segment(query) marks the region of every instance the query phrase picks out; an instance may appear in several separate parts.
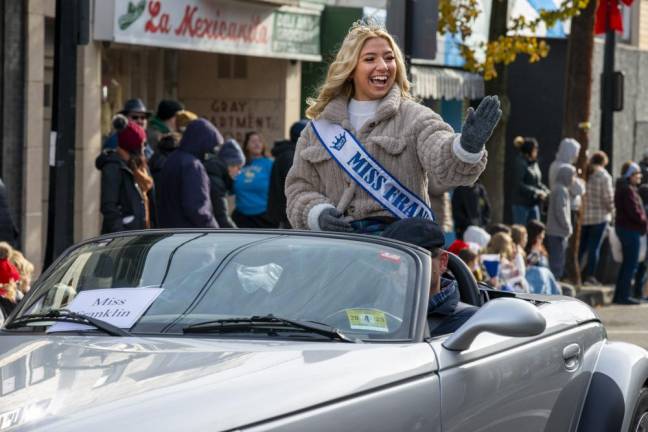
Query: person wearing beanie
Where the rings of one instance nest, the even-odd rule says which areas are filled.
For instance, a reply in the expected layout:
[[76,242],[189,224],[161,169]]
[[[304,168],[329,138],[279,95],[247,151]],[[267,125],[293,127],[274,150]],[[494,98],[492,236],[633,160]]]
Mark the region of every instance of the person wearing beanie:
[[275,160],[271,169],[267,214],[268,218],[272,220],[276,227],[285,228],[291,228],[286,212],[286,205],[285,182],[289,171],[292,166],[297,142],[302,132],[308,123],[304,118],[292,124],[290,131],[290,139],[275,142],[271,153]]
[[214,216],[210,194],[210,183],[208,174],[203,164],[206,154],[213,153],[216,147],[220,146],[223,141],[221,134],[208,120],[200,118],[190,123],[182,137],[178,149],[169,155],[162,171],[160,185],[159,219],[161,228],[217,228],[218,224]]
[[147,136],[149,145],[156,151],[161,137],[172,132],[177,132],[176,118],[177,114],[183,110],[184,110],[184,106],[179,102],[175,100],[162,100],[158,105],[156,114],[150,121],[147,130]]
[[476,312],[479,308],[461,302],[459,288],[455,280],[447,279],[441,276],[446,272],[449,258],[448,252],[443,249],[445,238],[444,232],[436,223],[426,219],[418,218],[411,218],[397,221],[388,226],[382,233],[382,237],[393,239],[416,245],[429,251],[431,255],[431,281],[428,302],[428,325],[432,337],[454,332]]
[[[119,127],[122,118],[126,118],[127,121],[133,121],[146,131],[151,113],[147,108],[142,100],[137,98],[127,100],[122,109],[113,119],[113,126],[114,132],[109,135],[104,142],[102,150],[105,151],[116,151],[118,144],[117,133],[123,126]],[[144,150],[147,159],[151,157],[153,153],[153,150],[147,143]]]
[[220,148],[216,155],[210,155],[204,163],[210,182],[210,195],[214,216],[220,228],[236,228],[236,225],[229,215],[228,207],[227,196],[233,193],[234,180],[240,172],[241,168],[245,163],[245,157],[243,151],[235,139],[228,139]]
[[[631,160],[623,164],[621,171],[621,176],[617,181],[614,199],[616,212],[615,221],[615,231],[622,247],[622,263],[618,273],[613,300],[615,304],[638,304],[639,300],[631,297],[632,282],[635,276],[639,262],[640,247],[641,237],[645,235],[648,230],[648,220],[640,197],[637,190],[642,180],[641,167]],[[641,287],[643,281],[634,281]]]
[[182,134],[186,129],[189,123],[199,118],[196,114],[190,111],[186,110],[181,110],[176,115],[176,125],[178,132]]
[[103,216],[102,234],[128,230],[151,228],[155,223],[155,213],[154,182],[149,172],[144,150],[146,138],[146,133],[142,127],[120,114],[114,119],[113,124],[117,130],[116,134],[118,145],[115,151],[102,152],[96,160],[95,165],[102,172],[101,181],[101,212]]

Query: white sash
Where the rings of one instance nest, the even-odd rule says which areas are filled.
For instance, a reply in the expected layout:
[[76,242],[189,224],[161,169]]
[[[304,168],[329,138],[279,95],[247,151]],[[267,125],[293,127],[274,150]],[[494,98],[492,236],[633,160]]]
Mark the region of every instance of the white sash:
[[435,220],[433,212],[424,201],[404,186],[373,158],[356,138],[348,131],[338,125],[322,119],[311,121],[312,128],[323,146],[344,171],[375,200],[399,219],[418,217],[431,220]]

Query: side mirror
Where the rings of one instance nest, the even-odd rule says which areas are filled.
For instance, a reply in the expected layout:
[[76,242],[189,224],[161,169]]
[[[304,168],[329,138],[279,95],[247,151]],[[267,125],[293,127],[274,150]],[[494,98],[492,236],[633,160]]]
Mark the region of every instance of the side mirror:
[[541,334],[546,329],[546,321],[534,305],[524,300],[511,298],[500,298],[489,301],[476,312],[471,318],[443,343],[444,348],[453,351],[463,351],[469,348],[476,337],[483,332],[488,332],[503,336],[522,337],[529,337]]

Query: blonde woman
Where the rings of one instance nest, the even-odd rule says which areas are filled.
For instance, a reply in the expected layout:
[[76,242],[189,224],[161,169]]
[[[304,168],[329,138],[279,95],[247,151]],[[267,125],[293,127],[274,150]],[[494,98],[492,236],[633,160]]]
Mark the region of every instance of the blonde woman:
[[427,173],[443,187],[473,184],[486,166],[485,144],[501,116],[498,97],[486,97],[476,111],[469,108],[462,135],[458,134],[435,113],[412,99],[401,52],[391,36],[382,27],[357,23],[352,26],[328,71],[326,79],[316,99],[309,99],[306,114],[311,121],[302,133],[297,145],[294,162],[286,180],[287,215],[292,226],[299,229],[323,230],[368,233],[379,233],[394,220],[410,217],[430,217]]
[[492,236],[486,250],[487,254],[497,254],[500,258],[500,267],[498,277],[498,288],[504,290],[522,292],[528,292],[528,285],[520,269],[516,265],[517,246],[510,235],[504,232],[500,232]]
[[30,290],[31,286],[32,275],[34,271],[34,267],[32,263],[26,259],[20,251],[14,249],[10,254],[9,260],[17,270],[20,276],[20,280],[17,285],[17,299],[20,300]]

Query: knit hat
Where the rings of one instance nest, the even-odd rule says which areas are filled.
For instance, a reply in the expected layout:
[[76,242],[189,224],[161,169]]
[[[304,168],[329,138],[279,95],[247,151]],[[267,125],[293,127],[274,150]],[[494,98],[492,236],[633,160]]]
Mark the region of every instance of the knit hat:
[[179,102],[175,100],[162,100],[158,105],[156,116],[163,121],[170,119],[176,115],[180,111],[184,110],[184,106]]
[[146,133],[143,128],[133,121],[128,121],[123,115],[119,114],[113,118],[113,126],[117,131],[117,139],[119,147],[131,153],[140,153],[144,147],[144,143],[146,140]]
[[187,128],[188,124],[197,119],[199,117],[194,113],[190,111],[186,110],[181,110],[176,113],[176,126],[179,131],[183,132]]
[[290,131],[290,140],[294,143],[296,143],[303,130],[306,126],[308,124],[308,120],[302,119],[292,124]]
[[640,168],[638,164],[634,162],[633,162],[631,163],[630,163],[625,173],[623,173],[623,178],[626,179],[630,178],[630,177],[636,173],[640,172]]
[[463,235],[463,240],[467,243],[473,243],[478,245],[482,248],[485,248],[491,239],[491,235],[482,228],[477,226],[469,226],[466,230]]
[[428,250],[433,251],[443,247],[445,243],[445,237],[442,229],[434,222],[430,220],[421,218],[411,218],[399,220],[393,223],[386,228],[382,235],[383,237],[390,238],[413,244]]
[[244,165],[246,160],[243,152],[240,146],[235,139],[227,139],[218,152],[218,158],[228,166],[240,165]]

